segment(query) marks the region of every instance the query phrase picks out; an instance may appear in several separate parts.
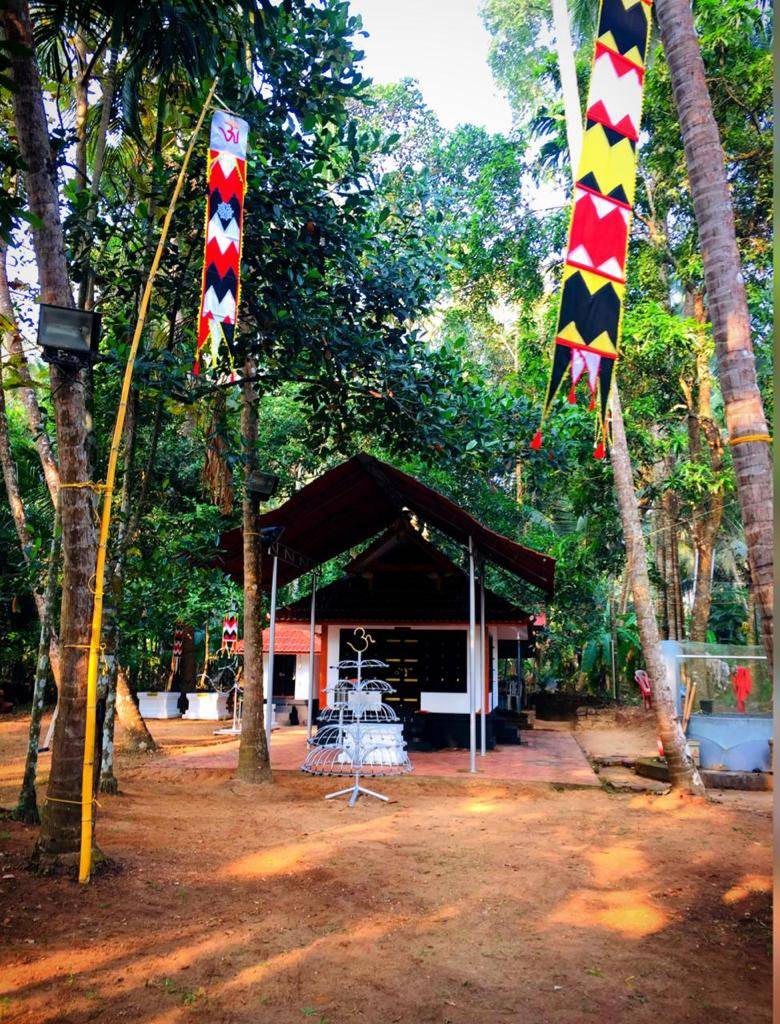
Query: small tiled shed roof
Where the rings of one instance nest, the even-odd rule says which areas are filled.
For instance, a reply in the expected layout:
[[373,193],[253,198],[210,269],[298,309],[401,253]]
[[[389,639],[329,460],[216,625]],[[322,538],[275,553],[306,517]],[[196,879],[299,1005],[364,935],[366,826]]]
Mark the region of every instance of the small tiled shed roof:
[[[277,621],[275,633],[275,654],[309,654],[310,648],[310,638],[309,627],[290,622],[283,622]],[[270,629],[265,629],[263,635],[263,653],[268,653],[270,649]],[[314,646],[315,654],[319,654],[320,650],[321,640],[319,633],[315,633],[315,642]],[[239,639],[235,653],[242,654],[244,644],[243,639]]]

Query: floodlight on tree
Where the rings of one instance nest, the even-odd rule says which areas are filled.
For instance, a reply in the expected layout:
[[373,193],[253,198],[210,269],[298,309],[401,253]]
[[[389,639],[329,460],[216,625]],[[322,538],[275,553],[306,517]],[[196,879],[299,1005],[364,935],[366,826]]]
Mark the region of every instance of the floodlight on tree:
[[267,471],[255,470],[250,473],[247,480],[247,490],[254,499],[258,501],[267,501],[273,496],[277,489],[279,482],[279,477]]
[[60,366],[78,369],[91,365],[97,359],[101,324],[100,314],[90,311],[41,303],[39,307],[38,342],[44,360]]

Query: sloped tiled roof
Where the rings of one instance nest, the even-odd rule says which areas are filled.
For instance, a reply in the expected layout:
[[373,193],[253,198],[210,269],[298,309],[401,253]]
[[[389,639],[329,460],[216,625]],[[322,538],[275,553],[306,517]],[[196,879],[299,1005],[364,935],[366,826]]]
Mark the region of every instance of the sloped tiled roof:
[[[472,539],[479,556],[552,595],[554,587],[555,560],[490,530],[453,501],[402,471],[369,455],[361,453],[328,471],[305,486],[279,507],[260,516],[260,526],[283,528],[282,543],[313,565],[321,565],[349,549],[367,541],[389,527],[408,510],[464,548]],[[243,575],[243,536],[240,528],[229,532],[220,539],[221,552],[215,563],[239,580]],[[306,572],[307,561],[292,562],[280,559],[278,566],[279,585],[287,583]],[[263,554],[262,580],[266,590],[270,581],[271,559],[267,550]]]
[[[316,622],[383,623],[466,623],[469,617],[469,583],[467,574],[406,523],[387,532],[347,566],[347,575],[318,590],[316,598]],[[499,595],[486,589],[486,623],[520,624],[530,622],[531,616]],[[278,611],[278,619],[290,622],[308,622],[311,605],[307,597]],[[476,589],[476,616],[480,617],[479,587]]]

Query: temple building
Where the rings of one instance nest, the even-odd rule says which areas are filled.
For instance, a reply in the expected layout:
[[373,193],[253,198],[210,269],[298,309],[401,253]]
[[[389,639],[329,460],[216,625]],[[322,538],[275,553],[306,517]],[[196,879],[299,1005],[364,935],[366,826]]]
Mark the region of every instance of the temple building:
[[[473,760],[475,742],[487,749],[494,744],[494,712],[500,703],[501,663],[513,662],[517,681],[520,663],[533,646],[534,615],[485,586],[486,566],[491,564],[551,597],[553,590],[555,560],[487,529],[454,502],[410,476],[370,456],[358,455],[309,483],[279,507],[263,514],[260,525],[272,540],[263,551],[262,584],[271,591],[271,620],[263,638],[267,653],[266,687],[283,722],[288,704],[297,704],[296,718],[305,723],[326,702],[326,687],[336,682],[338,660],[350,657],[348,644],[356,627],[363,627],[372,635],[371,656],[388,663],[385,677],[397,692],[390,698],[412,741],[426,746],[470,746]],[[220,564],[237,579],[242,579],[242,534],[239,528],[222,537]],[[309,595],[277,609],[278,587],[309,573],[313,582]],[[318,587],[317,570],[324,562],[362,547],[335,581]],[[460,567],[444,547],[463,551],[466,568]],[[428,538],[434,532],[442,537],[439,546]],[[308,652],[300,649],[308,631]]]

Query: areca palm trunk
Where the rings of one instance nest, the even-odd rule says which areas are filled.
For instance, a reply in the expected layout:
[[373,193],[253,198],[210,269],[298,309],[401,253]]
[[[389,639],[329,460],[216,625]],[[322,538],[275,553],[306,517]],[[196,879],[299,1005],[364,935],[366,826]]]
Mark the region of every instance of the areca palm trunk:
[[[87,663],[92,597],[89,582],[95,566],[96,547],[92,505],[86,447],[87,424],[83,382],[79,373],[52,366],[50,372],[61,482],[68,485],[60,494],[63,559],[63,581],[60,627],[62,650],[62,674],[58,715],[53,744],[50,780],[36,852],[37,863],[44,869],[75,866],[78,859],[81,824],[81,773],[84,744]],[[24,175],[29,209],[36,219],[32,235],[43,302],[72,307],[55,172],[27,0],[5,0],[0,17],[6,39],[13,44],[9,65],[14,86],[13,103],[16,134],[26,169]]]
[[771,664],[773,653],[773,542],[771,453],[766,439],[768,431],[756,375],[747,302],[722,145],[709,94],[689,0],[656,0],[655,7],[680,123],[695,216],[698,225],[708,309],[713,329],[719,378],[724,405],[754,593],[761,609],[763,642]]
[[[264,723],[263,647],[262,628],[261,549],[258,504],[246,488],[243,503],[244,633],[244,700],[237,777],[247,782],[256,783],[271,781],[270,759]],[[258,430],[257,397],[252,379],[255,369],[254,362],[250,357],[245,363],[245,375],[249,381],[242,386],[241,434],[244,451],[246,479],[257,467],[256,449]]]
[[[119,675],[118,647],[119,643],[119,613],[123,600],[125,557],[140,515],[159,436],[159,417],[155,418],[151,454],[135,515],[130,515],[131,482],[135,479],[134,459],[137,440],[138,394],[135,390],[128,408],[124,438],[124,462],[115,557],[109,575],[104,606],[104,625],[103,629],[104,657],[101,685],[106,695],[105,713],[103,724],[99,792],[114,794],[118,792],[118,781],[114,772],[114,742],[115,720],[118,714],[128,734],[128,744],[132,749],[154,751],[156,745],[130,694],[130,701],[117,702]],[[130,725],[125,724],[130,711]]]
[[40,815],[37,802],[36,783],[40,735],[49,665],[49,651],[51,642],[53,610],[60,557],[61,533],[60,513],[56,509],[44,598],[39,643],[28,733],[28,741],[23,778],[17,805],[13,813],[15,818],[29,824],[40,825]]

